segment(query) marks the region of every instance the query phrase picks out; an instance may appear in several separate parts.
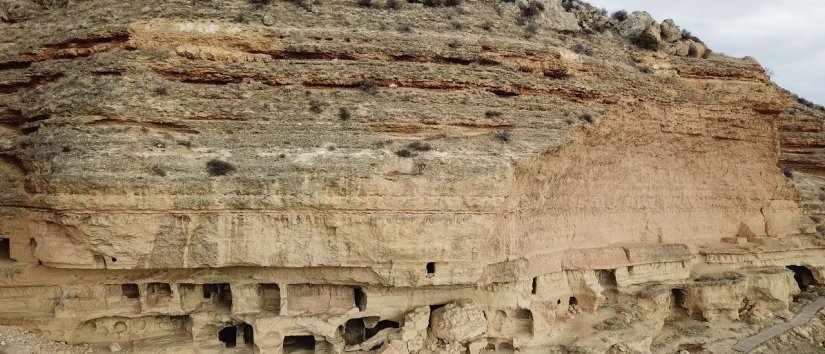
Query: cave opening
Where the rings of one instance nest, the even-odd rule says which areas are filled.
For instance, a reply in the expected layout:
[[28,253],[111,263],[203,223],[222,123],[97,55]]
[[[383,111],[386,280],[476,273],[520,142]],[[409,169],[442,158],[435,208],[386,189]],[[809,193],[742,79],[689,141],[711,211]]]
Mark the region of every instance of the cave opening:
[[434,275],[436,271],[436,266],[435,262],[428,262],[426,265],[426,271],[427,275]]
[[366,294],[361,287],[356,287],[353,289],[354,293],[354,302],[355,306],[360,310],[358,311],[365,311],[367,307],[367,296]]
[[528,309],[522,309],[520,308],[515,311],[514,317],[517,319],[528,320],[533,320],[532,311]]
[[365,339],[368,339],[372,337],[382,330],[389,328],[400,328],[400,324],[398,322],[390,320],[380,320],[376,325],[371,328],[365,328]]
[[220,283],[216,284],[204,284],[202,288],[203,296],[204,299],[208,299],[218,305],[220,308],[231,309],[232,305],[232,299],[231,288],[229,284],[225,283]]
[[243,323],[239,326],[242,331],[242,335],[244,342],[244,344],[248,346],[252,346],[254,343],[254,336],[253,327],[247,323]]
[[537,294],[538,282],[538,277],[533,277],[532,280],[531,290],[531,294],[535,295]]
[[171,285],[167,283],[147,283],[147,291],[148,295],[163,296],[171,296],[172,294]]
[[609,290],[610,289],[614,289],[618,288],[618,284],[615,272],[616,271],[611,269],[609,270],[596,270],[596,274],[600,285],[604,288]]
[[578,301],[576,297],[571,296],[569,299],[568,304],[568,308],[571,310],[575,310],[578,304]]
[[306,351],[314,352],[316,344],[314,336],[288,336],[284,337],[283,346],[283,353],[290,353]]
[[800,290],[805,291],[812,285],[816,285],[816,281],[810,269],[804,266],[790,265],[786,267],[794,273],[794,278],[800,289]]
[[259,284],[258,290],[261,301],[261,306],[264,311],[279,313],[281,308],[280,289],[277,284],[271,283],[273,284]]
[[135,299],[140,297],[140,293],[139,288],[137,284],[122,284],[121,287],[122,295],[126,297],[126,298]]
[[685,290],[681,289],[671,289],[671,310],[670,317],[675,318],[683,318],[687,317],[687,313],[686,296]]
[[431,304],[433,305],[429,305],[431,313],[442,307],[443,307],[447,304]]
[[234,348],[237,343],[237,326],[231,326],[225,327],[219,330],[218,334],[218,338],[220,342],[224,343],[227,348]]
[[218,331],[218,340],[224,344],[226,348],[234,348],[239,344],[237,339],[241,338],[245,346],[252,346],[254,343],[254,334],[253,327],[246,323],[230,325],[222,328]]
[[10,239],[6,238],[0,238],[0,261],[12,261],[11,254]]
[[366,338],[366,328],[363,319],[359,318],[355,318],[347,321],[344,326],[343,338],[346,345],[356,345],[362,343]]

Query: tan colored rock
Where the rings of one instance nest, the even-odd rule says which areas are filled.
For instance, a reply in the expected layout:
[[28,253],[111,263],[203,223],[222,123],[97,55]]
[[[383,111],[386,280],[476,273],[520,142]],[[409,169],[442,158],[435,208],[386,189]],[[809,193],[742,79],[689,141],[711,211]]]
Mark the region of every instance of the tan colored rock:
[[680,56],[684,57],[689,55],[690,51],[690,43],[686,41],[680,41],[675,43],[670,47],[671,49],[671,53]]
[[662,22],[660,27],[661,39],[666,42],[675,42],[682,38],[682,32],[678,25],[671,19],[667,19]]
[[[511,15],[522,16],[517,3],[434,1],[408,3],[400,11],[382,0],[367,8],[354,1],[208,1],[138,4],[133,2],[0,0],[0,272],[0,321],[21,325],[51,339],[149,353],[288,353],[366,351],[393,353],[539,352],[629,350],[674,353],[697,337],[716,345],[753,330],[736,318],[747,298],[743,319],[768,319],[792,309],[795,280],[785,266],[823,282],[825,245],[816,235],[821,216],[822,116],[772,84],[757,61],[718,56],[706,61],[684,57],[701,53],[697,43],[673,39],[679,27],[639,12],[620,25],[584,2],[550,0],[534,4],[541,14],[530,20],[541,29],[530,39]],[[656,53],[629,44],[641,35],[668,52]],[[690,328],[689,313],[706,318],[706,329]],[[743,276],[704,281],[700,275],[727,272]],[[729,320],[730,331],[716,331],[719,320]],[[638,71],[641,65],[655,69],[655,77]]]
[[705,54],[707,51],[707,47],[702,43],[697,42],[693,41],[688,41],[690,46],[688,55],[695,58],[703,58]]
[[561,0],[542,0],[545,5],[545,9],[543,12],[543,23],[546,27],[561,31],[578,31],[580,28],[578,21],[574,15],[564,10]]
[[458,302],[454,303],[450,303],[432,312],[431,319],[431,329],[434,336],[448,342],[465,343],[483,335],[487,330],[487,324],[483,310],[480,305],[472,302]]
[[430,308],[427,306],[423,306],[415,309],[405,315],[403,325],[401,332],[401,340],[405,341],[407,347],[410,352],[415,352],[422,349],[424,347],[427,336],[427,328],[429,327],[430,315]]
[[652,16],[646,12],[642,11],[637,11],[628,15],[627,19],[618,24],[618,29],[621,35],[627,38],[636,38],[651,27],[655,22]]

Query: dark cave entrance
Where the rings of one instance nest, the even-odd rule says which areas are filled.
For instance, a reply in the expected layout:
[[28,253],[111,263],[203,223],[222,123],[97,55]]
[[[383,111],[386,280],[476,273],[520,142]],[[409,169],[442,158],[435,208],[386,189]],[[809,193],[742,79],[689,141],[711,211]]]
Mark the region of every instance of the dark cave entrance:
[[365,311],[367,307],[367,296],[366,294],[361,287],[356,287],[353,289],[354,293],[354,303],[360,311]]
[[237,343],[237,330],[236,326],[229,326],[223,328],[219,330],[218,334],[218,338],[220,342],[224,343],[227,348],[234,348]]
[[790,265],[786,267],[794,273],[794,278],[798,285],[801,291],[805,291],[811,286],[817,284],[813,274],[810,269],[804,266]]
[[202,290],[204,299],[208,299],[214,303],[220,308],[225,309],[231,309],[232,305],[232,299],[231,288],[229,284],[225,283],[220,283],[216,284],[203,284]]
[[139,288],[137,284],[122,284],[121,286],[122,294],[124,297],[132,299],[136,299],[140,297],[140,293]]
[[235,348],[238,344],[239,333],[245,346],[252,346],[254,343],[254,334],[253,327],[246,323],[240,323],[242,324],[231,325],[220,329],[218,333],[218,340],[224,344],[226,348]]
[[10,239],[6,238],[0,238],[0,262],[5,261],[14,261],[11,257],[10,243]]
[[314,336],[288,336],[284,337],[283,346],[283,353],[290,353],[298,351],[314,351],[316,346],[316,342]]

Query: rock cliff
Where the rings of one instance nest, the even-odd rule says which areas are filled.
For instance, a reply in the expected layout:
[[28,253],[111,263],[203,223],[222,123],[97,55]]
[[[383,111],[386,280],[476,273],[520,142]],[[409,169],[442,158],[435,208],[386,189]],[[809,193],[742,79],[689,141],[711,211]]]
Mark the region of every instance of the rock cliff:
[[1,0],[0,9],[0,221],[0,323],[34,329],[50,339],[142,352],[380,353],[549,352],[671,352],[697,345],[678,326],[734,324],[713,343],[719,351],[793,307],[794,295],[825,278],[822,163],[823,112],[801,104],[771,82],[757,61],[717,55],[670,19],[659,23],[643,11],[611,16],[581,1],[329,1],[193,0],[189,1]]

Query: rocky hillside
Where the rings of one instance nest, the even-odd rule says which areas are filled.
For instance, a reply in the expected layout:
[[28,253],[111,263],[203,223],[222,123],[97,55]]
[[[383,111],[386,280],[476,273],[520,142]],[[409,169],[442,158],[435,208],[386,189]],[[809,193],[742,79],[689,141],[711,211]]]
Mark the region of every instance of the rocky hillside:
[[[825,265],[807,181],[818,162],[807,151],[816,148],[817,112],[796,106],[788,93],[772,84],[757,61],[719,56],[671,20],[658,22],[645,12],[608,14],[580,1],[339,0],[251,1],[243,0],[117,1],[101,0],[0,0],[0,221],[0,323],[31,328],[52,339],[139,352],[326,352],[436,353],[614,351],[671,352],[696,343],[679,328],[702,323],[707,341],[722,350],[793,308],[793,296],[822,276]],[[726,321],[734,323],[726,333],[709,330]]]

